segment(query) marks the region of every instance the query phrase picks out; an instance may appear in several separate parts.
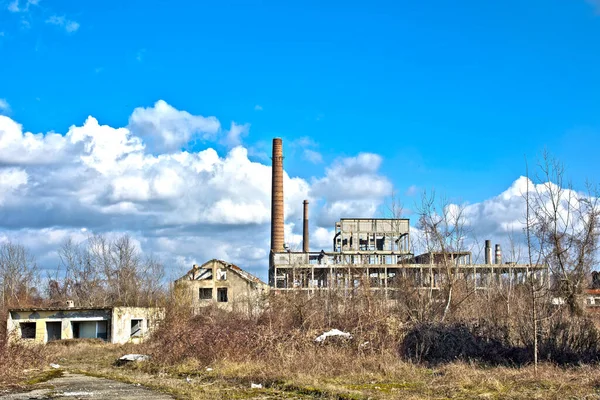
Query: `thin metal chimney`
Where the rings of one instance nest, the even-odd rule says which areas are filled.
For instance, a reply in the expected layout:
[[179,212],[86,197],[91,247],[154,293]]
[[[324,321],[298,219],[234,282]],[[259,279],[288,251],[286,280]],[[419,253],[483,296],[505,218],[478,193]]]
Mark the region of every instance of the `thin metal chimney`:
[[501,246],[498,244],[496,244],[495,247],[495,264],[502,264],[502,255]]
[[271,209],[271,252],[284,252],[284,203],[283,180],[283,161],[282,138],[274,138],[272,152],[272,186]]
[[491,240],[485,240],[485,264],[488,265],[492,263],[492,253]]
[[303,250],[304,254],[309,252],[309,226],[308,207],[309,201],[304,199],[303,204]]

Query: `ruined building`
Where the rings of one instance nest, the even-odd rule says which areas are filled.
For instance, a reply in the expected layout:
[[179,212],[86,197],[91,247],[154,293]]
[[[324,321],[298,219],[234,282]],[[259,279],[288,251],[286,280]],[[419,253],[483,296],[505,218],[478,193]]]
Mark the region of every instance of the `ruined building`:
[[190,302],[192,307],[198,312],[205,306],[212,304],[216,304],[223,309],[250,312],[258,308],[264,294],[268,292],[269,286],[258,278],[235,265],[221,260],[213,259],[200,266],[196,265],[183,276],[175,281],[175,290]]
[[473,264],[471,252],[431,252],[414,256],[411,252],[409,219],[343,218],[336,223],[331,251],[311,252],[309,248],[309,232],[308,201],[304,200],[303,243],[302,251],[289,251],[284,242],[283,146],[281,138],[275,138],[273,142],[271,247],[269,265],[269,283],[275,290],[305,290],[310,291],[333,288],[347,289],[366,286],[374,290],[383,290],[386,294],[398,289],[401,281],[423,289],[439,289],[447,276],[463,280],[473,289],[484,289],[493,284],[508,285],[524,281],[531,271],[541,278],[548,273],[548,266],[519,264],[513,262],[503,263],[500,245],[495,245],[495,256],[492,260],[492,245],[488,239],[485,243],[485,259],[483,264]]
[[68,301],[66,307],[28,308],[18,308],[8,310],[7,325],[7,330],[12,339],[20,339],[37,343],[45,343],[56,340],[73,339],[101,339],[110,343],[117,343],[121,344],[130,342],[137,343],[146,338],[158,325],[159,321],[165,317],[163,308],[147,307],[76,307],[72,301]]

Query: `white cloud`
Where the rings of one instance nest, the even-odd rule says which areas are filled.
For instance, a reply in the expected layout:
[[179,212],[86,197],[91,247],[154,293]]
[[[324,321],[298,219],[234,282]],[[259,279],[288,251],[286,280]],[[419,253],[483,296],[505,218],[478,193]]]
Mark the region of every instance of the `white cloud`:
[[411,185],[406,191],[405,195],[409,197],[411,197],[417,194],[418,190],[419,190],[418,186],[414,185]]
[[10,2],[7,8],[10,12],[18,12],[20,11],[19,6],[19,0],[15,0],[11,2]]
[[303,157],[308,161],[314,164],[318,164],[323,162],[322,154],[318,152],[310,149],[305,149],[303,153]]
[[[73,125],[64,133],[30,133],[10,117],[0,116],[0,241],[11,239],[30,247],[37,256],[41,268],[54,268],[57,262],[56,251],[61,241],[68,237],[84,240],[92,232],[112,234],[128,233],[138,241],[142,250],[162,258],[174,275],[182,272],[193,262],[201,263],[211,258],[225,259],[264,277],[268,266],[271,172],[270,162],[250,161],[247,148],[239,144],[221,155],[209,145],[194,144],[195,151],[179,150],[196,139],[219,144],[235,129],[223,131],[217,118],[196,116],[173,107],[161,100],[152,107],[134,109],[127,127],[110,127],[89,116],[82,124]],[[343,217],[377,217],[380,207],[392,192],[392,183],[379,172],[383,159],[377,154],[361,153],[354,157],[338,159],[319,176],[310,181],[284,173],[286,240],[292,247],[301,245],[302,200],[309,199],[311,206],[311,246],[312,250],[331,249],[333,223]],[[522,223],[523,207],[522,193],[528,181],[520,177],[503,193],[479,203],[467,205],[465,214],[479,240],[490,239],[504,244],[508,232],[518,230]],[[232,135],[239,139],[242,133]]]
[[28,176],[24,170],[15,168],[7,168],[5,169],[0,169],[0,206],[12,195],[15,190],[27,184]]
[[593,7],[596,12],[596,13],[600,13],[600,0],[586,0],[587,3]]
[[[55,230],[79,235],[83,228],[89,232],[128,232],[139,240],[143,248],[163,257],[169,264],[177,258],[204,260],[215,257],[224,258],[258,273],[266,271],[270,209],[270,166],[250,161],[245,147],[237,146],[222,156],[210,147],[196,152],[180,151],[149,153],[144,141],[155,137],[159,143],[182,134],[187,140],[194,140],[196,133],[203,130],[217,131],[220,124],[216,118],[197,117],[158,101],[154,108],[134,110],[128,128],[115,128],[101,124],[91,116],[81,125],[72,125],[65,134],[25,132],[20,124],[8,117],[0,117],[0,234],[21,239],[27,236],[43,241]],[[284,175],[286,199],[286,219],[292,220],[301,216],[302,199],[308,197],[309,185],[305,180]],[[51,254],[38,253],[41,260],[54,266]],[[48,246],[36,244],[42,253]],[[234,129],[248,130],[233,124]],[[210,133],[216,142],[221,140]]]
[[222,143],[229,147],[233,147],[238,146],[242,144],[242,138],[248,135],[250,126],[249,124],[245,124],[241,125],[234,122],[232,122],[229,130],[226,135]]
[[215,139],[220,130],[220,122],[214,117],[209,117],[195,116],[185,111],[179,111],[162,100],[158,100],[153,107],[145,108],[140,107],[134,110],[129,120],[129,129],[136,135],[142,138],[144,142],[151,150],[162,151],[169,151],[178,150],[184,145],[195,139],[207,140],[211,140]]
[[146,51],[145,49],[140,49],[136,54],[136,59],[138,62],[142,62]]
[[65,26],[65,30],[70,33],[73,32],[77,31],[79,29],[80,25],[78,22],[74,21],[68,21]]
[[23,127],[8,117],[0,115],[0,165],[5,164],[46,164],[53,163],[62,158],[68,139],[58,134],[50,133],[44,135],[21,131]]
[[25,12],[29,11],[31,5],[38,5],[39,1],[40,0],[14,0],[9,3],[9,4],[7,8],[10,12]]
[[78,30],[80,26],[78,22],[68,19],[64,16],[52,15],[46,21],[46,23],[64,28],[67,33],[72,33]]
[[9,103],[5,100],[7,99],[0,98],[0,114],[9,113],[11,110]]
[[372,153],[361,153],[357,156],[337,160],[331,167],[326,169],[326,173],[323,178],[315,179],[311,186],[311,197],[328,199],[320,213],[317,220],[320,226],[330,226],[341,217],[371,217],[375,215],[378,206],[382,204],[386,197],[390,196],[392,192],[392,185],[387,178],[378,173],[382,160],[380,156]]
[[263,109],[263,107],[262,106],[257,104],[256,106],[255,104],[254,110],[257,111],[262,111]]

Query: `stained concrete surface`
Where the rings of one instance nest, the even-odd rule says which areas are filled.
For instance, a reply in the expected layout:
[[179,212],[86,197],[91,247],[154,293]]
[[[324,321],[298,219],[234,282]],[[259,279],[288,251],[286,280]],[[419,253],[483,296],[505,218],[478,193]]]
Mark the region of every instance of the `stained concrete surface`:
[[40,400],[51,399],[96,399],[101,400],[105,399],[142,400],[170,400],[174,398],[162,393],[155,392],[142,386],[105,379],[76,374],[65,373],[62,377],[49,380],[43,384],[44,388],[40,388],[24,393],[15,393],[3,396],[0,396],[1,399],[14,400],[19,400],[36,399]]

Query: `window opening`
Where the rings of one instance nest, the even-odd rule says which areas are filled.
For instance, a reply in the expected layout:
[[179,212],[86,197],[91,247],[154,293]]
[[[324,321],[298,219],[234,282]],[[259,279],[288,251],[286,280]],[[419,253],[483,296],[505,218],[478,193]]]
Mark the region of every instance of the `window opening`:
[[21,334],[21,338],[24,339],[35,339],[36,323],[34,322],[21,322],[20,324]]
[[59,340],[61,339],[61,323],[60,321],[58,322],[46,322],[47,339],[48,341]]
[[131,337],[137,337],[142,336],[142,319],[132,319],[131,322]]
[[228,297],[227,288],[218,288],[217,291],[218,302],[228,302]]
[[199,291],[199,299],[202,300],[211,300],[212,298],[212,288],[200,288]]

